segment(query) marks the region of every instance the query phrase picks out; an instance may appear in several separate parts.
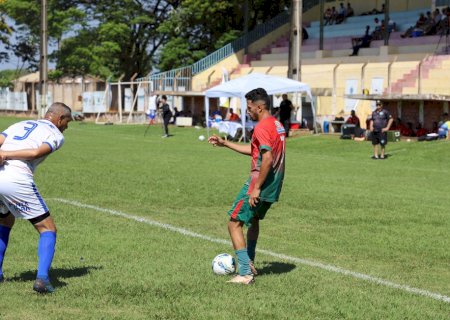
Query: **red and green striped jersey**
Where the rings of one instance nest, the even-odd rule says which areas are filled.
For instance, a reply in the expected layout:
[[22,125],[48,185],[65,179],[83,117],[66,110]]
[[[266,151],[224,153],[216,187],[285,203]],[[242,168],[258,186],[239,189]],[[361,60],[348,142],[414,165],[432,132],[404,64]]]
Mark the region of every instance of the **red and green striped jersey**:
[[250,194],[259,175],[262,158],[261,150],[268,150],[272,152],[273,160],[269,173],[261,189],[260,198],[263,201],[270,202],[274,202],[278,201],[283,182],[285,169],[285,146],[286,134],[283,126],[276,118],[271,116],[260,121],[254,129],[251,144],[251,154],[252,158],[249,189],[248,190],[248,194]]

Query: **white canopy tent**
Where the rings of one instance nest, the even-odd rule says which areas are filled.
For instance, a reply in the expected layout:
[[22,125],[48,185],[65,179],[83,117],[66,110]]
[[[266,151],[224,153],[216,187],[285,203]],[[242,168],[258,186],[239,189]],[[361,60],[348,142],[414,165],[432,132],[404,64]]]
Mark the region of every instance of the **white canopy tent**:
[[[245,128],[246,101],[245,94],[250,91],[257,88],[264,88],[269,95],[297,92],[305,93],[310,98],[312,108],[314,128],[316,123],[315,118],[315,107],[310,87],[306,84],[301,82],[286,78],[256,73],[252,73],[245,76],[218,85],[205,91],[205,114],[209,116],[209,98],[230,97],[236,97],[241,99],[241,113],[242,127]],[[207,126],[208,134],[209,137],[209,126]]]

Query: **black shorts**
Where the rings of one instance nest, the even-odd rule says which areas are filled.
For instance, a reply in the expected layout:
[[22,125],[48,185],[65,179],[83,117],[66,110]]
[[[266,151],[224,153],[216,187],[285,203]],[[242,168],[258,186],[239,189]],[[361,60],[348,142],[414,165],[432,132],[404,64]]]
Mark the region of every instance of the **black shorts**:
[[373,131],[372,134],[372,145],[376,145],[380,144],[381,146],[385,146],[387,143],[387,133],[385,132]]

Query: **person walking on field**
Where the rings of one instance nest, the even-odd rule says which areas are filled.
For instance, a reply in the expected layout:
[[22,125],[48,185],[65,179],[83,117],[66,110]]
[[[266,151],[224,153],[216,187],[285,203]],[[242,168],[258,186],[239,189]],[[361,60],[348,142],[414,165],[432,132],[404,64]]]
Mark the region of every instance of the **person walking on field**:
[[162,112],[163,121],[164,125],[164,129],[165,133],[162,137],[165,138],[169,137],[169,132],[168,127],[170,120],[172,117],[172,113],[169,105],[167,102],[167,96],[165,95],[163,95],[160,100],[161,106],[160,108]]
[[286,135],[286,137],[289,137],[289,133],[291,122],[291,112],[293,108],[292,102],[289,100],[287,94],[283,94],[282,97],[283,101],[280,103],[279,112],[279,118],[284,127]]
[[[239,193],[228,213],[230,217],[228,224],[228,229],[237,258],[239,274],[229,281],[230,283],[250,284],[254,282],[254,278],[257,274],[254,264],[256,246],[259,235],[259,221],[264,218],[268,210],[274,202],[278,201],[283,182],[285,169],[285,140],[286,136],[284,128],[280,122],[270,114],[270,100],[266,91],[262,88],[258,88],[246,93],[247,105],[247,112],[251,119],[258,122],[253,133],[250,145],[237,144],[213,135],[208,140],[213,146],[226,147],[236,152],[252,157],[250,176]],[[243,230],[244,225],[248,226],[247,244],[245,240]]]
[[[374,154],[372,159],[385,159],[385,147],[387,143],[387,132],[390,128],[392,124],[393,119],[389,112],[383,108],[383,103],[377,99],[376,104],[376,110],[372,114],[370,120],[370,130],[372,134],[372,144],[374,148]],[[382,146],[381,147],[381,155],[378,154],[378,145]]]
[[16,218],[28,220],[40,234],[38,246],[38,262],[37,277],[32,289],[39,293],[52,293],[54,289],[50,282],[49,272],[55,252],[56,236],[56,227],[48,208],[37,189],[33,177],[36,167],[51,153],[59,149],[64,143],[63,133],[72,119],[71,109],[63,103],[56,102],[52,104],[42,120],[30,120],[22,121],[12,125],[0,134],[0,283],[5,280],[2,267],[10,233]]

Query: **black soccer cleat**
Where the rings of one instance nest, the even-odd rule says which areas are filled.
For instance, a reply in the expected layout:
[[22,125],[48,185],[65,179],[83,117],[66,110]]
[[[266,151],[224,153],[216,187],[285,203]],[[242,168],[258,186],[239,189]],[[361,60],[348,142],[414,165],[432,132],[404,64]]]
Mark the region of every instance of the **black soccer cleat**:
[[50,281],[41,279],[36,279],[33,286],[33,290],[41,294],[53,293],[55,290],[53,286],[51,285]]
[[0,283],[6,282],[5,281],[5,279],[3,275],[4,274],[0,275]]

